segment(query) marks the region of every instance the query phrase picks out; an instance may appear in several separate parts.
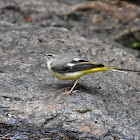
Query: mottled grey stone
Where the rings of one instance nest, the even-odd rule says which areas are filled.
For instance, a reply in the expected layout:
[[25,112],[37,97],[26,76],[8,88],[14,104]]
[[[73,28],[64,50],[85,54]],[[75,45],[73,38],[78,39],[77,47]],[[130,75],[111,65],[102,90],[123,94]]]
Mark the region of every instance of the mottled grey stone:
[[[45,59],[44,54],[49,52],[56,53],[59,55],[66,53],[76,54],[82,58],[105,64],[105,65],[131,69],[140,70],[140,60],[130,53],[119,44],[106,38],[100,38],[95,35],[94,38],[85,38],[75,31],[69,31],[68,29],[61,27],[46,27],[44,28],[21,21],[23,25],[20,25],[20,21],[18,21],[14,24],[10,21],[4,20],[0,22],[0,103],[0,131],[10,132],[17,136],[15,131],[27,132],[28,136],[36,134],[43,139],[49,132],[59,138],[80,139],[80,140],[87,139],[99,139],[103,140],[110,139],[140,139],[140,122],[139,118],[140,114],[140,75],[137,73],[131,73],[104,72],[94,73],[81,77],[75,89],[78,90],[71,95],[73,96],[61,95],[62,91],[60,89],[67,87],[71,81],[63,81],[55,78],[48,72]],[[8,1],[2,1],[0,5],[3,9],[7,5],[11,5],[15,6],[15,2],[24,12],[29,5],[33,5],[35,1]],[[41,5],[43,1],[37,1],[36,4]],[[50,4],[58,5],[59,3],[55,2],[55,4],[49,1]],[[47,10],[38,7],[38,10]],[[63,8],[66,9],[66,4],[64,3]],[[64,12],[61,8],[60,12]],[[12,130],[7,130],[8,127]],[[68,4],[73,4],[69,2]]]

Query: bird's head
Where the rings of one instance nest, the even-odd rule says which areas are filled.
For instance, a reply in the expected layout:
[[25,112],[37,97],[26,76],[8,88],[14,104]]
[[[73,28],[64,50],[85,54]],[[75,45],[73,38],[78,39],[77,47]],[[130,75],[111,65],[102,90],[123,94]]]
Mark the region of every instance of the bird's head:
[[55,54],[51,53],[48,53],[44,55],[47,61],[47,62],[51,62],[55,60]]

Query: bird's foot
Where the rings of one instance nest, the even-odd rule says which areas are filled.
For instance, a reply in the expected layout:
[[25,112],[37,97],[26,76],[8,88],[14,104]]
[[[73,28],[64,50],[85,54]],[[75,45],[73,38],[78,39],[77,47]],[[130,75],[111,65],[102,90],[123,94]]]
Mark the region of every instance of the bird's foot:
[[63,95],[67,95],[71,96],[72,94],[72,92],[75,93],[79,90],[74,90],[74,91],[64,92],[66,93],[60,93]]
[[67,95],[71,96],[72,94],[72,92],[66,92],[64,93],[60,93],[63,95]]

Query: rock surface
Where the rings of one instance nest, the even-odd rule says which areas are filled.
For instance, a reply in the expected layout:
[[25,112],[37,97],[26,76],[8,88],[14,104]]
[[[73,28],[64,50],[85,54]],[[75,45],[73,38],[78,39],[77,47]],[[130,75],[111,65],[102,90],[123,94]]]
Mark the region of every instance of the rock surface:
[[[131,73],[103,72],[89,74],[81,77],[75,89],[78,90],[71,95],[73,96],[61,95],[61,89],[69,85],[70,81],[64,81],[56,79],[48,72],[45,59],[43,54],[51,52],[59,54],[66,53],[72,53],[84,58],[90,60],[112,66],[131,69],[140,70],[140,60],[130,53],[125,49],[123,50],[120,44],[105,38],[100,40],[95,34],[94,38],[85,38],[75,31],[69,31],[68,29],[60,27],[44,27],[34,26],[27,23],[23,23],[24,19],[23,21],[19,20],[14,24],[10,21],[1,21],[0,26],[0,90],[0,136],[3,137],[3,134],[13,137],[25,139],[44,139],[47,137],[57,139],[78,139],[82,140],[99,139],[103,140],[114,139],[140,139],[140,122],[139,118],[140,114],[140,77],[139,73]],[[24,11],[30,4],[33,5],[35,3],[39,5],[43,3],[43,0],[39,1],[19,1],[19,9]],[[0,8],[12,6],[15,7],[15,1],[7,1],[1,1]],[[55,5],[60,3],[47,1],[53,4],[50,8],[56,9]],[[36,8],[36,11],[45,10],[43,13],[45,14],[47,8]],[[66,3],[62,7],[67,10]],[[63,12],[62,8],[59,12]],[[20,15],[18,17],[23,18]]]

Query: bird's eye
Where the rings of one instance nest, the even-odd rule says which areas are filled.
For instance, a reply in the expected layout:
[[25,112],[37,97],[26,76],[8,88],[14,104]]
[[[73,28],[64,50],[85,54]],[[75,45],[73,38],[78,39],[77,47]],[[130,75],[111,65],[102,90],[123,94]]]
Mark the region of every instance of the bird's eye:
[[47,56],[52,57],[50,56],[54,56],[51,54],[47,54]]
[[53,57],[54,55],[51,53],[47,53],[49,54],[45,54],[45,56],[49,57]]
[[55,58],[54,57],[54,55],[50,53],[46,54],[45,55],[48,60]]

